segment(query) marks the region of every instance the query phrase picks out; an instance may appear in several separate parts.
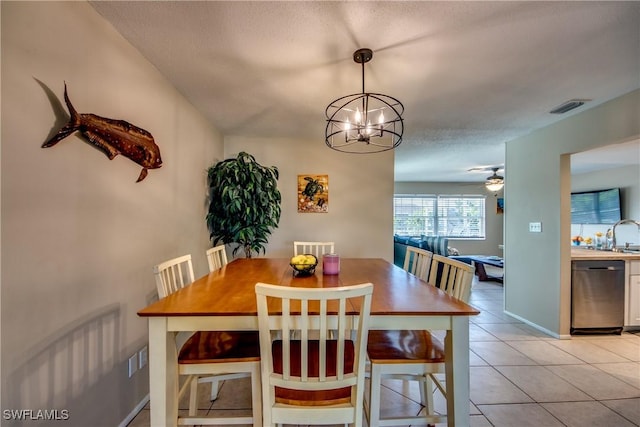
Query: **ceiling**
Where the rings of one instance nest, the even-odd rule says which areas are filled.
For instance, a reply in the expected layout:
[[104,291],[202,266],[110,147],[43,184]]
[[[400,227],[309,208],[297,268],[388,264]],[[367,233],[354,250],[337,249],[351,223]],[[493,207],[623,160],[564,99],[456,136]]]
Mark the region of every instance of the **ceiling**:
[[[361,91],[361,68],[351,57],[356,48],[368,47],[374,52],[372,61],[366,64],[366,90],[394,96],[404,103],[405,132],[402,145],[395,150],[395,181],[483,181],[489,174],[467,172],[469,168],[504,164],[505,142],[640,88],[640,2],[431,2],[327,2],[323,1],[265,2],[180,1],[144,2],[99,1],[90,3],[225,135],[298,138],[323,144],[326,121],[325,108],[335,98]],[[590,99],[584,106],[563,115],[548,114],[551,109],[573,98]],[[574,160],[583,170],[600,165],[600,154]]]

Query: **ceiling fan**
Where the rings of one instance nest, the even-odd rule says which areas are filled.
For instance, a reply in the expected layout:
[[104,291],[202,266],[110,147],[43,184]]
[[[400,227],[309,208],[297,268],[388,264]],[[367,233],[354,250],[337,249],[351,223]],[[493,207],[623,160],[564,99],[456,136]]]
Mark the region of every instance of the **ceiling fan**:
[[496,192],[502,189],[504,185],[504,177],[497,174],[498,170],[504,169],[504,166],[490,166],[488,167],[475,167],[467,170],[470,171],[491,171],[494,173],[485,180],[485,186],[489,191]]

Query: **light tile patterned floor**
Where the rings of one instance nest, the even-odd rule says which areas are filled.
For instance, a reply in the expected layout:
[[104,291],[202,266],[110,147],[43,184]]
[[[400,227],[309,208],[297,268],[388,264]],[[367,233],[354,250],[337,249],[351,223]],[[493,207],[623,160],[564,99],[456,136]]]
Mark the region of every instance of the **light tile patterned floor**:
[[[556,340],[502,313],[503,288],[500,283],[475,281],[469,302],[481,310],[482,314],[471,319],[470,330],[471,425],[475,427],[524,427],[528,426],[543,427],[565,426],[616,427],[640,426],[640,335],[631,334],[574,337],[570,340]],[[213,403],[207,400],[206,391],[202,393],[199,407],[203,414],[213,414],[217,411],[235,411],[250,413],[249,386],[247,380],[236,380],[223,383],[219,398]],[[419,403],[419,393],[415,384],[398,381],[387,381],[383,393],[382,411],[389,415],[393,413],[417,413],[423,409]],[[150,427],[148,404],[129,425],[129,427]],[[436,410],[443,410],[446,404],[441,395],[435,395]],[[188,408],[184,401],[180,405],[181,410]]]

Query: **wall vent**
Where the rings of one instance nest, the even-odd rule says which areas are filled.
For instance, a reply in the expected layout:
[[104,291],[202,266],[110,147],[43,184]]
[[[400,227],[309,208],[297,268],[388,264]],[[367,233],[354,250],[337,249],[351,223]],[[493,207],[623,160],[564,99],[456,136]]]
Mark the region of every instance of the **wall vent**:
[[591,99],[572,99],[552,109],[549,113],[554,114],[563,114],[569,111],[579,107],[583,105]]

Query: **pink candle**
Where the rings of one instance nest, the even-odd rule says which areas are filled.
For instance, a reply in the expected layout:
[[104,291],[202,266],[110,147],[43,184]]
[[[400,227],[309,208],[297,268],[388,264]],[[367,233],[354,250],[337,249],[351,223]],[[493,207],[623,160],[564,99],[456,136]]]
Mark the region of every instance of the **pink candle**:
[[323,274],[330,275],[335,275],[339,274],[340,266],[340,260],[338,254],[324,254],[323,257]]

